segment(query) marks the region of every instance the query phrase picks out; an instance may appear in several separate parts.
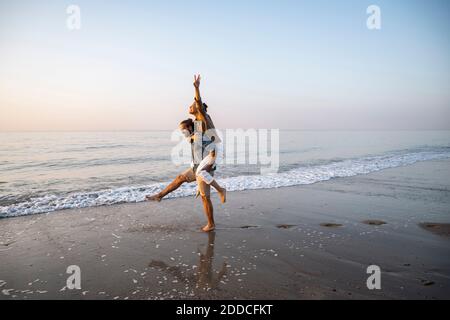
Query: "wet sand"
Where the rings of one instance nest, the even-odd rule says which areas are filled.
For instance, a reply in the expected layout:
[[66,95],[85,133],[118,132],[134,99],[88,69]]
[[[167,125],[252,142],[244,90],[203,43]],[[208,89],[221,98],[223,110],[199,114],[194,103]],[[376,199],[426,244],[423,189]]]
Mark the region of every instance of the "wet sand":
[[[199,231],[205,222],[200,200],[193,197],[167,200],[157,203],[140,203],[61,211],[48,214],[14,218],[0,220],[0,299],[308,299],[450,299],[450,241],[447,235],[450,218],[450,161],[431,161],[357,177],[345,178],[304,186],[228,193],[227,204],[220,205],[217,194],[213,194],[217,227],[216,231],[208,234]],[[368,266],[374,264],[381,268],[381,290],[369,290],[366,285]],[[66,288],[67,268],[71,264],[81,268],[81,290]]]

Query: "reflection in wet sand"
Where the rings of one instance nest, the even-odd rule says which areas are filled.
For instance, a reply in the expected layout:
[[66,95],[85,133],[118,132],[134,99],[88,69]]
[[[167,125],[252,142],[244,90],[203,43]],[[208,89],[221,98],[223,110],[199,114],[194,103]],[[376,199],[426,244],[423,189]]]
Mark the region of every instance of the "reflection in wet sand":
[[214,272],[213,267],[214,249],[214,245],[216,233],[213,231],[208,233],[208,242],[207,247],[204,253],[199,250],[199,257],[198,272],[188,273],[189,269],[178,266],[171,266],[160,260],[153,260],[149,263],[149,267],[153,267],[167,272],[181,281],[187,284],[195,284],[195,288],[198,290],[205,290],[218,288],[220,282],[227,272],[227,263],[223,262],[221,269],[218,273]]

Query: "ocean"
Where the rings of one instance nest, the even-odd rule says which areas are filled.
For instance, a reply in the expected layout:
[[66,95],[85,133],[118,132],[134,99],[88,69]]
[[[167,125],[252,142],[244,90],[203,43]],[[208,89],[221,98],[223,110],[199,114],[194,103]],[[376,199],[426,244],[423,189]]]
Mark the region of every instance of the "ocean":
[[[176,165],[172,162],[171,152],[178,142],[171,140],[172,131],[149,131],[141,132],[0,132],[0,218],[51,212],[56,210],[144,201],[145,195],[157,192],[180,173],[190,166],[188,162]],[[409,165],[417,162],[450,158],[450,131],[286,131],[279,133],[279,166],[277,172],[262,174],[260,164],[241,164],[219,163],[216,173],[217,179],[230,191],[281,187],[315,183],[331,179],[365,174],[389,168]],[[195,183],[185,185],[167,197],[180,197],[195,194]]]

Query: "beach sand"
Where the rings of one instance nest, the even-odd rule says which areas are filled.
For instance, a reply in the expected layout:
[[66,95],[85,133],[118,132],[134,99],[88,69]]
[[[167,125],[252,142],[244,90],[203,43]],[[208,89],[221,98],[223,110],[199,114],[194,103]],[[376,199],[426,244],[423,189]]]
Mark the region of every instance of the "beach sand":
[[[71,210],[0,220],[0,299],[309,299],[450,299],[450,240],[448,230],[450,219],[450,161],[430,161],[361,176],[336,179],[311,185],[265,190],[229,192],[226,205],[219,204],[218,195],[213,193],[217,230],[209,235],[199,231],[205,221],[200,200],[192,197],[164,200],[159,203],[137,203]],[[369,290],[366,285],[368,265],[378,265],[381,270],[381,290]],[[81,290],[66,288],[67,269],[72,264],[81,268]]]

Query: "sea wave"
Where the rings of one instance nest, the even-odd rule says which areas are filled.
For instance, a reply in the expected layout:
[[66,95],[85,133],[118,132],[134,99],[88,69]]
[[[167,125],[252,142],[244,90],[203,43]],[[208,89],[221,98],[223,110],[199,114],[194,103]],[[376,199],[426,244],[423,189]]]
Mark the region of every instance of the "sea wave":
[[[305,165],[283,172],[264,175],[238,176],[221,179],[220,183],[226,187],[228,191],[234,191],[258,189],[266,189],[311,184],[341,177],[348,177],[367,174],[385,169],[410,165],[420,161],[437,160],[450,158],[450,148],[446,147],[439,148],[421,148],[413,150],[406,150],[377,155],[358,158],[337,160],[325,164],[315,165]],[[20,202],[0,207],[0,218],[52,212],[58,210],[108,205],[123,203],[143,202],[146,195],[155,193],[161,190],[167,183],[156,183],[151,185],[141,186],[130,186],[92,192],[77,193],[66,195],[49,195],[41,197],[32,198],[24,202]],[[177,190],[167,197],[172,198],[189,196],[195,194],[196,184],[185,184]]]

